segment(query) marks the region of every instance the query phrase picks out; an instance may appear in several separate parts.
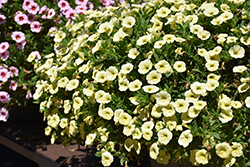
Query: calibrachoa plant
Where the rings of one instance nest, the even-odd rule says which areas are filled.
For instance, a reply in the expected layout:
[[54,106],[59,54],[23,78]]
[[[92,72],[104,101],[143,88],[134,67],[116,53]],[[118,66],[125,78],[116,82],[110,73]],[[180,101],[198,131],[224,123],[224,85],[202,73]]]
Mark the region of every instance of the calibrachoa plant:
[[[72,19],[71,23],[73,24],[75,18],[74,14],[82,14],[83,11],[90,10],[103,6],[115,5],[120,1],[96,1],[93,3],[87,0],[75,0],[67,1],[63,0],[57,1],[52,1],[48,2],[44,0],[40,1],[26,0],[22,1],[14,0],[2,0],[0,4],[0,78],[1,87],[0,94],[0,105],[1,109],[0,116],[0,121],[7,121],[9,114],[8,110],[14,105],[25,105],[28,99],[30,99],[35,90],[35,84],[38,79],[33,70],[33,64],[41,59],[44,54],[48,54],[53,47],[53,37],[59,26],[66,23],[68,19]],[[45,35],[49,33],[49,37]]]
[[54,52],[48,54],[35,64],[35,70],[42,79],[36,83],[36,90],[32,98],[40,101],[40,110],[44,112],[44,118],[48,125],[45,129],[45,135],[51,135],[51,144],[60,139],[66,147],[74,140],[81,145],[97,145],[98,151],[96,155],[101,157],[101,163],[105,166],[110,166],[116,155],[120,158],[122,165],[132,159],[140,161],[143,155],[147,154],[151,158],[162,164],[168,164],[170,160],[181,163],[183,159],[188,159],[190,163],[186,162],[185,166],[213,165],[218,166],[250,166],[249,151],[250,95],[249,91],[250,83],[250,24],[249,1],[239,0],[223,0],[212,2],[198,0],[194,1],[176,0],[152,0],[144,4],[130,5],[124,3],[118,7],[108,7],[101,10],[93,10],[85,12],[83,16],[77,16],[73,25],[69,21],[56,32],[54,39]]

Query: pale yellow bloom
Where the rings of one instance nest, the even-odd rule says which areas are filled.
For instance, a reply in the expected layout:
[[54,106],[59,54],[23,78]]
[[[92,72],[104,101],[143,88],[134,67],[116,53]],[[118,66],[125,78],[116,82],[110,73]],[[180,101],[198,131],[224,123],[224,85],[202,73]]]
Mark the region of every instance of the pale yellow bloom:
[[105,166],[110,166],[112,163],[114,159],[111,153],[107,151],[106,151],[102,153],[102,165]]
[[141,53],[135,48],[133,48],[129,50],[129,52],[128,57],[132,59],[134,59]]
[[167,145],[170,141],[172,139],[173,135],[169,130],[165,128],[165,129],[160,130],[157,134],[158,138],[158,141],[162,144]]
[[187,111],[189,106],[189,104],[186,100],[182,99],[177,99],[174,103],[175,110],[179,113],[183,113]]
[[150,158],[151,158],[155,160],[156,160],[159,153],[159,148],[157,144],[158,143],[154,143],[150,146],[149,151]]
[[216,154],[220,157],[224,159],[228,158],[232,152],[232,149],[229,144],[224,142],[225,143],[220,143],[215,146],[216,152]]
[[151,60],[147,59],[145,60],[144,60],[140,62],[138,68],[139,66],[138,72],[141,74],[145,74],[152,68],[152,64]]
[[211,159],[210,153],[207,152],[207,150],[203,149],[199,150],[195,153],[195,160],[199,163],[204,165],[208,164],[210,157]]
[[168,150],[160,150],[159,154],[156,160],[159,164],[164,164],[165,165],[169,163],[169,161],[171,158],[170,154],[166,151]]
[[237,59],[238,58],[243,58],[245,56],[245,52],[244,48],[238,45],[235,45],[229,49],[229,52],[230,56]]
[[173,67],[176,71],[181,73],[186,71],[186,66],[185,62],[181,61],[177,61],[175,62]]
[[160,82],[161,80],[162,75],[155,70],[150,71],[147,75],[146,78],[146,79],[149,84],[156,84]]
[[250,96],[249,96],[245,99],[245,103],[246,107],[250,108]]
[[199,31],[197,34],[198,38],[200,38],[202,40],[206,40],[211,36],[210,32],[206,30],[201,30],[203,31]]
[[240,66],[234,66],[233,71],[235,73],[243,73],[246,69],[247,71],[247,67],[243,65],[238,65]]
[[233,115],[233,111],[230,109],[225,109],[227,110],[222,109],[220,114],[219,115],[219,119],[222,123],[226,123],[232,120],[234,116]]
[[167,73],[167,74],[172,72],[172,69],[169,63],[165,60],[160,60],[159,62],[155,64],[155,69],[156,67],[157,72],[162,74],[163,73]]
[[72,91],[72,90],[77,88],[79,84],[79,80],[75,79],[73,79],[69,81],[66,86],[66,90],[71,91]]
[[198,34],[198,32],[203,31],[203,27],[199,25],[193,25],[191,26],[190,27],[190,32],[196,34]]
[[168,92],[164,91],[162,91],[158,92],[155,96],[156,102],[157,104],[165,106],[168,105],[171,100],[171,96]]
[[173,43],[175,40],[175,36],[171,34],[168,34],[163,36],[163,40],[164,40],[168,43]]
[[140,80],[137,79],[135,80],[131,82],[130,82],[128,86],[130,91],[136,91],[140,89],[141,89],[142,83]]
[[193,137],[190,130],[189,129],[184,131],[183,131],[179,137],[178,141],[179,145],[183,146],[185,149],[190,143],[191,141],[192,143]]
[[127,64],[123,64],[121,67],[121,71],[119,71],[123,74],[127,74],[130,73],[133,69],[133,64],[129,63],[125,63]]
[[129,114],[125,112],[121,112],[119,116],[119,119],[118,120],[121,125],[125,125],[125,126],[130,124],[130,123],[132,120],[131,114],[130,116]]
[[242,156],[243,152],[243,148],[241,144],[236,142],[232,142],[232,147],[231,145],[232,151],[231,155],[234,157],[238,157]]
[[143,86],[142,89],[147,93],[156,93],[159,89],[157,86],[153,85],[145,85],[147,86]]
[[68,124],[68,118],[62,118],[60,121],[59,127],[60,126],[63,130]]
[[136,45],[137,45],[141,46],[145,44],[149,41],[151,40],[151,36],[149,35],[145,35],[143,36],[142,36],[137,40]]
[[122,25],[123,26],[127,28],[132,28],[134,25],[136,21],[134,17],[130,16],[127,16],[129,17],[125,17],[123,20]]

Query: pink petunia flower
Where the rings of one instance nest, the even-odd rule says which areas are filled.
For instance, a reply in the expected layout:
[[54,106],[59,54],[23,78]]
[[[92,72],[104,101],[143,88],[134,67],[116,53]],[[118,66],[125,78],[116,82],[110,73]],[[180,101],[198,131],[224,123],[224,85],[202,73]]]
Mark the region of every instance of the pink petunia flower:
[[23,5],[22,6],[23,10],[27,11],[29,6],[33,1],[34,0],[24,0]]
[[11,77],[16,76],[17,77],[19,73],[19,72],[18,68],[17,68],[13,66],[11,66],[10,69],[10,75]]
[[95,7],[94,6],[92,2],[88,2],[87,5],[88,9],[91,10]]
[[32,94],[29,90],[26,95],[26,99],[28,99],[32,98]]
[[15,15],[14,19],[17,23],[19,25],[27,24],[28,23],[28,19],[27,15],[23,14],[22,12],[18,11]]
[[75,3],[78,5],[86,6],[88,1],[89,0],[75,0]]
[[0,72],[0,81],[5,82],[9,79],[10,75],[10,72],[6,69],[1,69]]
[[5,52],[1,53],[0,54],[1,59],[4,61],[6,61],[8,58],[10,54],[10,53],[7,49]]
[[100,0],[100,1],[103,5],[107,7],[108,6],[110,6],[115,3],[114,2],[113,0]]
[[7,23],[6,22],[6,17],[4,15],[0,14],[0,25],[3,24]]
[[68,9],[70,6],[68,2],[64,0],[60,0],[58,3],[58,7],[62,10]]
[[79,5],[78,7],[77,5],[75,9],[76,13],[80,14],[87,10],[87,6],[85,6]]
[[23,50],[26,44],[26,41],[24,40],[19,43],[14,44],[16,45],[18,50]]
[[13,40],[17,42],[18,43],[19,43],[25,40],[25,36],[23,32],[19,31],[14,31],[11,36]]
[[51,27],[49,30],[49,32],[55,32],[55,33],[51,33],[50,36],[50,37],[54,37],[55,35],[56,32],[58,31],[56,27]]
[[31,54],[35,54],[36,56],[35,62],[37,62],[41,59],[41,55],[40,54],[38,51],[32,51]]
[[67,11],[65,16],[68,20],[70,18],[75,19],[75,16],[74,16],[76,13],[77,12],[73,9],[71,9]]
[[3,4],[8,2],[8,0],[0,0],[1,3]]
[[40,9],[39,14],[45,14],[46,10],[48,9],[46,5],[45,5]]
[[9,87],[9,89],[12,89],[10,90],[16,91],[18,85],[17,84],[15,81],[11,80]]
[[2,107],[0,110],[0,121],[2,121],[6,122],[8,120],[9,114],[9,112],[5,109],[7,108]]
[[9,47],[9,43],[7,42],[2,42],[0,45],[0,53],[4,53]]
[[47,18],[46,14],[43,14],[41,18],[43,19],[47,19]]
[[55,10],[53,9],[49,9],[47,18],[50,19],[52,19],[53,18],[55,14]]
[[28,6],[28,10],[27,11],[32,14],[36,15],[40,8],[38,4],[34,2],[33,2]]
[[0,102],[5,103],[11,102],[9,101],[11,100],[10,97],[9,93],[8,93],[4,91],[0,91]]
[[36,20],[37,19],[36,15],[34,15],[30,13],[26,16],[28,16],[28,24],[32,23],[31,22]]
[[30,25],[30,28],[32,32],[34,32],[39,33],[42,29],[42,28],[41,24],[37,21],[33,21]]

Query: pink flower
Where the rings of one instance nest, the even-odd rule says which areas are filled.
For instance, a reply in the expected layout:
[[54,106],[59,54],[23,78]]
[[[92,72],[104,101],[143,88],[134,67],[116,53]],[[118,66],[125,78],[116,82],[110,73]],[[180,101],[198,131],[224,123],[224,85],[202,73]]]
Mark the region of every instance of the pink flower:
[[24,0],[22,8],[24,9],[22,10],[28,10],[29,5],[34,1],[32,0]]
[[0,81],[5,82],[9,79],[10,75],[10,73],[7,69],[3,68],[5,69],[1,69],[0,72]]
[[6,22],[6,17],[4,15],[0,14],[0,25],[3,24],[7,23]]
[[15,75],[17,78],[19,71],[16,67],[12,66],[10,68],[10,76],[13,77]]
[[88,1],[89,0],[75,0],[75,3],[78,5],[86,6]]
[[14,44],[16,45],[18,50],[23,50],[25,45],[26,45],[26,41],[24,40],[19,43]]
[[9,47],[9,43],[7,42],[2,42],[0,45],[0,53],[4,53]]
[[18,85],[17,84],[15,81],[11,80],[9,87],[9,89],[12,89],[10,90],[16,91]]
[[17,12],[14,18],[14,19],[17,23],[19,25],[27,24],[28,23],[28,19],[27,15],[26,15],[19,11],[20,12]]
[[0,102],[5,103],[6,103],[10,102],[11,98],[10,100],[10,95],[6,92],[4,91],[0,91]]
[[67,11],[65,17],[66,15],[67,20],[68,19],[70,18],[75,19],[75,16],[74,16],[76,13],[76,11],[72,9],[71,9]]
[[4,61],[6,61],[8,58],[10,54],[10,53],[7,49],[5,52],[1,53],[0,54],[1,59]]
[[29,90],[26,95],[26,99],[28,99],[32,98],[32,94]]
[[43,19],[47,19],[47,18],[46,14],[43,14],[41,18]]
[[25,40],[25,36],[24,33],[23,33],[19,31],[14,31],[11,36],[13,40],[17,42],[18,43],[19,43]]
[[114,2],[113,0],[100,0],[101,3],[105,6],[109,6],[115,3]]
[[33,51],[29,54],[35,54],[37,58],[36,60],[35,58],[35,62],[37,62],[41,59],[41,55],[40,54],[38,51]]
[[49,19],[53,19],[52,18],[55,14],[55,10],[53,9],[49,9],[47,18]]
[[0,110],[0,121],[2,121],[6,122],[8,120],[9,114],[9,112],[5,109],[7,108],[2,107]]
[[47,10],[47,6],[45,5],[40,9],[39,14],[45,14],[46,10]]
[[32,14],[28,14],[28,24],[32,23],[31,22],[36,20],[38,18],[36,16]]
[[8,2],[8,0],[1,0],[0,2],[3,4]]
[[93,3],[89,2],[87,4],[88,9],[92,10],[94,7]]
[[[49,30],[49,32],[57,32],[57,28],[55,27],[51,27]],[[51,33],[50,36],[50,37],[54,37],[55,35],[55,33]]]
[[62,10],[68,9],[70,6],[68,2],[64,0],[60,0],[58,3],[58,7]]
[[37,21],[33,21],[30,25],[30,28],[32,32],[34,32],[39,33],[42,29],[42,28],[41,24]]
[[83,5],[79,6],[81,5],[77,6],[76,7],[75,9],[76,13],[80,14],[87,10],[87,6],[81,6]]
[[28,6],[28,12],[32,14],[36,15],[40,8],[37,3],[33,2]]

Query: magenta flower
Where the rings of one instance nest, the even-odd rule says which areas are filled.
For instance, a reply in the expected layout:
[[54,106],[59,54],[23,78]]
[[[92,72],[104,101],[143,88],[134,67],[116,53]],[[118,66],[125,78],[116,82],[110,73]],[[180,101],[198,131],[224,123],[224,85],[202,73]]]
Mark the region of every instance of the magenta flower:
[[75,0],[75,2],[77,5],[86,6],[88,1],[89,0]]
[[60,0],[58,3],[58,7],[62,10],[68,9],[70,6],[68,2],[64,0]]
[[3,4],[8,2],[8,0],[1,0],[0,2]]
[[4,91],[0,91],[0,102],[5,103],[6,103],[10,102],[11,98],[10,100],[10,95],[6,92]]
[[26,99],[28,99],[32,98],[32,94],[29,90],[26,95]]
[[15,75],[17,77],[19,73],[19,71],[16,67],[12,66],[10,68],[10,76],[13,77]]
[[9,87],[9,89],[12,89],[10,90],[16,91],[18,85],[17,84],[15,81],[11,80]]
[[19,43],[25,40],[25,36],[24,33],[23,33],[19,31],[14,31],[11,36],[13,40],[17,42],[18,43]]
[[0,25],[3,24],[7,23],[6,22],[6,17],[4,15],[0,14]]
[[38,4],[34,2],[32,2],[28,7],[28,12],[32,14],[36,15],[40,8]]
[[100,1],[103,5],[107,7],[108,6],[110,6],[115,3],[114,2],[113,0],[100,0]]
[[45,14],[46,10],[47,10],[47,6],[45,5],[40,9],[39,14]]
[[92,10],[94,7],[93,3],[89,2],[87,4],[88,9]]
[[26,41],[24,40],[19,43],[14,44],[16,45],[18,50],[23,50],[25,45],[26,45]]
[[2,42],[0,45],[0,53],[4,53],[9,47],[9,43],[7,42]]
[[28,19],[27,15],[23,14],[22,12],[18,11],[15,16],[14,19],[17,23],[19,25],[27,24],[28,23]]
[[1,53],[0,54],[1,59],[4,61],[6,61],[8,58],[10,54],[10,53],[7,49],[5,52]]
[[9,114],[9,112],[5,109],[7,108],[2,107],[0,110],[0,121],[2,121],[6,122],[8,120]]
[[32,32],[34,32],[39,33],[42,29],[42,28],[41,24],[37,21],[33,21],[30,25],[30,28]]
[[22,8],[24,8],[22,9],[27,11],[29,6],[33,1],[34,0],[32,0],[24,0]]
[[5,82],[9,79],[10,75],[10,73],[7,69],[3,68],[5,69],[1,69],[0,72],[0,81]]
[[32,23],[31,22],[36,20],[38,18],[36,16],[32,14],[28,14],[27,17],[28,15],[28,24]]
[[47,18],[49,19],[53,19],[51,18],[54,17],[55,13],[55,10],[53,9],[49,9]]

